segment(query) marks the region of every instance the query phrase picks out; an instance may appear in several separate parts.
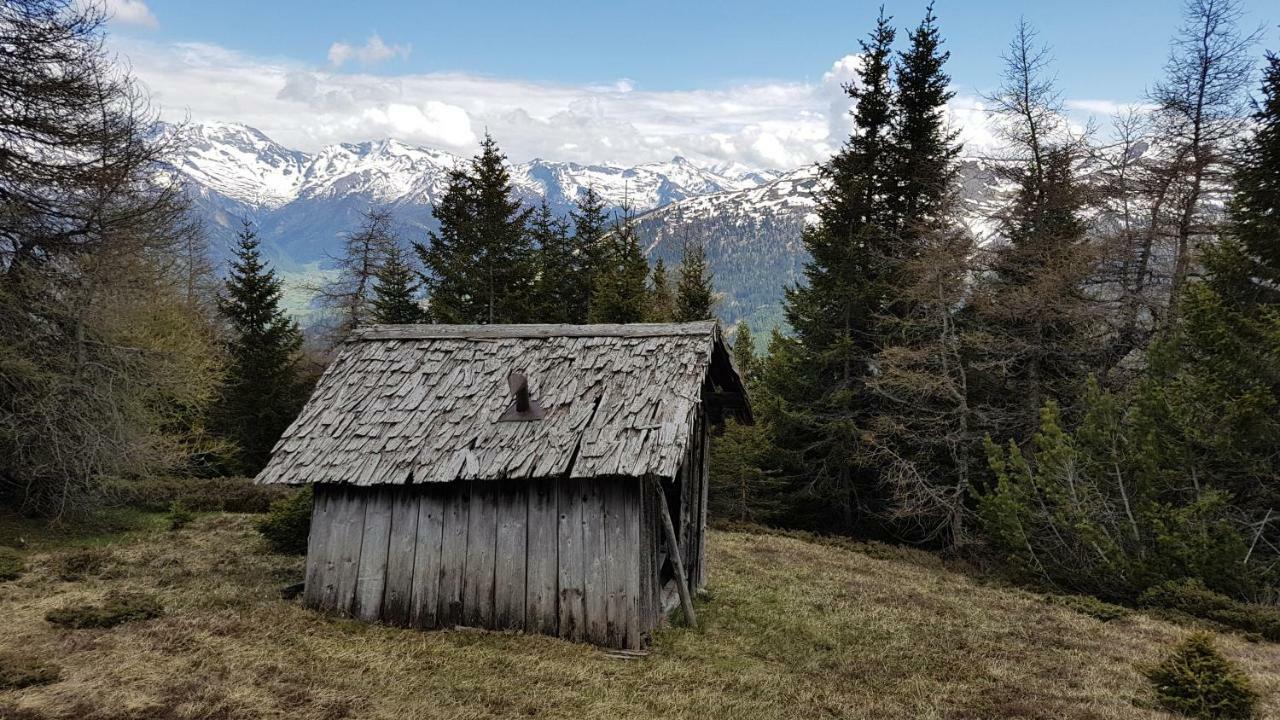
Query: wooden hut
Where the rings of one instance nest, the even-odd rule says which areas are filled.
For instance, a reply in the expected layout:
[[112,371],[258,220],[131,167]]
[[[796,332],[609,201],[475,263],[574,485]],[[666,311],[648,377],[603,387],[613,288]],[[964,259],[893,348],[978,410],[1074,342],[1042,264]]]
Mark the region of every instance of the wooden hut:
[[709,429],[729,414],[750,423],[751,409],[718,327],[713,321],[682,324],[594,325],[376,326],[360,330],[346,341],[299,416],[281,437],[259,483],[313,484],[315,492],[304,589],[305,604],[324,611],[419,628],[458,626],[524,630],[620,648],[641,648],[664,617],[704,583]]

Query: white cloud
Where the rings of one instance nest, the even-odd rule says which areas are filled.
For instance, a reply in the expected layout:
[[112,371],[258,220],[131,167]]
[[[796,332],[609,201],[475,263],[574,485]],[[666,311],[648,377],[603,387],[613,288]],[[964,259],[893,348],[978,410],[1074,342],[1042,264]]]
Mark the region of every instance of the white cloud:
[[328,51],[328,58],[332,66],[336,68],[340,67],[353,59],[363,66],[371,66],[398,57],[405,60],[410,53],[411,49],[410,45],[387,45],[376,32],[361,46],[355,46],[342,42],[336,42],[331,45]]
[[[625,79],[597,84],[571,85],[448,73],[386,75],[328,70],[285,59],[264,59],[205,44],[163,44],[116,37],[118,48],[151,91],[166,118],[241,122],[257,128],[287,146],[311,151],[335,142],[356,142],[387,137],[464,152],[472,150],[479,135],[487,128],[513,161],[542,158],[590,163],[635,164],[667,160],[677,155],[708,163],[739,163],[758,168],[789,169],[825,159],[845,140],[850,130],[850,101],[840,86],[853,78],[858,56],[837,59],[817,83],[774,81],[742,84],[724,88],[671,91],[646,90]],[[967,153],[977,153],[997,143],[980,99],[957,96],[948,107],[948,120],[960,131]],[[362,60],[355,54],[342,57],[343,63]]]
[[111,22],[115,23],[138,26],[153,29],[158,27],[158,20],[149,8],[144,0],[106,0],[104,5]]

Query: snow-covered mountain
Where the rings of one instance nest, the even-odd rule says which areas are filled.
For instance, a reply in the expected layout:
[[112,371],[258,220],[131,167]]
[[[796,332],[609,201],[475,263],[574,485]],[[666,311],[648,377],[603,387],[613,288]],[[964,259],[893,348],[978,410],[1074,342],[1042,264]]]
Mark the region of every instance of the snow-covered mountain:
[[[331,145],[311,154],[286,148],[252,127],[228,123],[207,123],[169,129],[177,148],[170,167],[187,184],[215,234],[227,239],[244,216],[257,222],[265,245],[277,251],[277,260],[290,264],[306,264],[330,253],[338,236],[359,222],[359,212],[371,204],[389,206],[408,232],[424,231],[433,226],[430,209],[445,189],[449,172],[467,159],[438,149],[411,146],[391,139],[353,144]],[[519,194],[529,203],[545,198],[556,212],[566,213],[590,185],[612,206],[628,204],[639,213],[692,197],[757,187],[775,179],[777,174],[738,166],[703,167],[678,156],[669,161],[628,167],[557,162],[539,159],[512,165],[510,174]]]
[[[242,218],[252,219],[274,263],[288,273],[313,273],[334,251],[341,235],[359,225],[361,212],[373,204],[390,207],[407,239],[422,240],[435,224],[430,209],[445,190],[448,172],[468,159],[437,149],[411,146],[392,139],[328,146],[312,154],[287,148],[255,129],[239,124],[209,123],[169,129],[178,148],[170,168],[186,184],[209,229],[215,248],[227,248]],[[534,160],[510,166],[512,181],[521,197],[530,205],[545,198],[555,211],[565,215],[589,186],[615,208],[627,203],[638,213],[638,228],[652,260],[661,257],[674,266],[686,241],[703,242],[722,297],[719,310],[726,322],[747,317],[755,327],[766,330],[779,320],[783,288],[799,280],[806,257],[800,238],[805,224],[815,219],[815,191],[820,180],[813,166],[780,173],[736,165],[704,166],[679,157],[666,162],[627,167]],[[1007,190],[992,166],[980,159],[961,162],[962,202],[971,226],[982,235],[990,232],[990,213]]]

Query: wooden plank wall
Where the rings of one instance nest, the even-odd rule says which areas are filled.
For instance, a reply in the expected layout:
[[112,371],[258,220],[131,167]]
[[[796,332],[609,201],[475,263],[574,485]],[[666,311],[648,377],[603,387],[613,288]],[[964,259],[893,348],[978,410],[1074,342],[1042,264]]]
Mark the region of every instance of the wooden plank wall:
[[542,633],[613,647],[639,649],[662,619],[658,598],[655,500],[647,485],[632,477],[593,480],[481,481],[401,487],[317,486],[307,560],[305,602],[318,610],[405,626],[431,628],[461,625]]

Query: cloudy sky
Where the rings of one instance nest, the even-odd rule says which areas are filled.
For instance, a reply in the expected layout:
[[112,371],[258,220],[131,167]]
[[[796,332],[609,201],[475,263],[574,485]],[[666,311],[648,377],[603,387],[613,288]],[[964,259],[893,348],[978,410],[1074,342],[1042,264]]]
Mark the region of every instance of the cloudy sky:
[[[487,128],[514,161],[534,158],[634,164],[682,155],[701,161],[786,169],[821,159],[847,135],[847,101],[840,88],[855,68],[858,39],[871,27],[878,3],[847,0],[840,2],[578,2],[535,3],[500,0],[478,3],[399,2],[319,3],[301,0],[221,0],[215,4],[182,0],[105,0],[113,13],[109,44],[144,82],[167,119],[238,121],[258,128],[287,146],[313,151],[325,144],[387,137],[469,153]],[[1067,106],[1076,121],[1143,100],[1145,89],[1159,73],[1178,15],[1179,0],[1078,0],[1072,3],[937,0],[936,11],[953,57],[948,67],[957,95],[949,111],[971,151],[992,142],[980,97],[998,82],[1001,52],[1020,14],[1036,25],[1057,59],[1056,70]],[[1263,45],[1276,47],[1275,17],[1263,16],[1270,3],[1246,0],[1248,28],[1267,22]],[[914,25],[922,12],[922,2],[887,2],[898,27]]]

